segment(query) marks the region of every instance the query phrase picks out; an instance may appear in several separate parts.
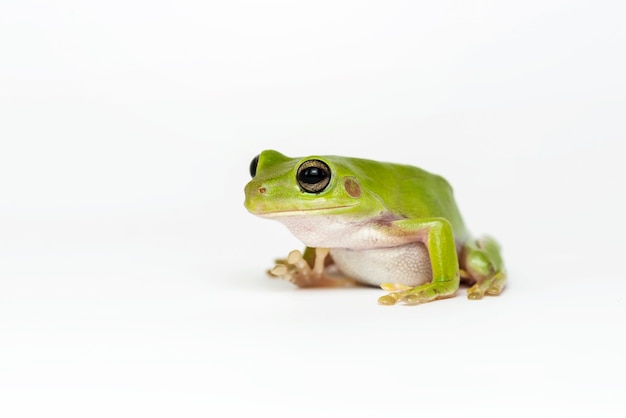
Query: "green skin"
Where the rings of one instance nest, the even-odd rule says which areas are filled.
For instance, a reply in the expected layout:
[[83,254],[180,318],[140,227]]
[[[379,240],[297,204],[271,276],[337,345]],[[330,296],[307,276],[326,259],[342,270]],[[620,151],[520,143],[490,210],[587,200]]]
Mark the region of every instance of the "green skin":
[[[469,283],[468,295],[469,299],[480,299],[485,295],[499,295],[506,281],[499,245],[489,237],[473,239],[468,232],[455,202],[451,188],[445,179],[412,166],[335,156],[313,156],[302,158],[290,158],[271,150],[265,150],[255,159],[251,168],[252,179],[245,187],[245,207],[253,214],[283,222],[308,246],[303,258],[296,250],[285,260],[279,260],[271,274],[290,280],[300,286],[334,286],[349,282],[326,274],[333,261],[326,255],[337,247],[364,251],[377,248],[392,248],[414,243],[421,243],[426,247],[432,273],[430,282],[412,286],[381,282],[377,284],[390,293],[378,299],[380,304],[389,305],[399,302],[414,304],[454,296],[462,279]],[[298,176],[302,164],[312,160],[322,161],[330,171],[328,183],[319,191],[308,192]],[[343,231],[338,225],[347,225]]]

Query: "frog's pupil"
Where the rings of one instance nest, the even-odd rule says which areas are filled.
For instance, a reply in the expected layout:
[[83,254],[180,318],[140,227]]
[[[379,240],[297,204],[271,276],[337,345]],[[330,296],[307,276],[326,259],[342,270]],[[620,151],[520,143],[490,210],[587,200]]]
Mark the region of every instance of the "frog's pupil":
[[322,171],[316,167],[312,167],[308,168],[303,171],[301,180],[306,183],[313,184],[318,182],[322,180],[325,176],[325,172]]

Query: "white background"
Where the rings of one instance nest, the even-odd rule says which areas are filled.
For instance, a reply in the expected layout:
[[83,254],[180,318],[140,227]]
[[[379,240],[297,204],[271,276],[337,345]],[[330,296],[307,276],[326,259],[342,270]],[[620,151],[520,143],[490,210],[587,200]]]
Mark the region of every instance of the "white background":
[[[626,138],[626,7],[619,1],[277,1],[4,1],[0,2],[0,415],[4,417],[270,416],[497,416],[624,416],[626,412],[626,287],[623,269],[625,155],[620,145]],[[301,290],[264,276],[273,259],[302,246],[282,225],[251,216],[242,206],[249,161],[267,147],[292,156],[339,154],[414,164],[445,176],[453,185],[466,221],[474,232],[495,235],[503,245],[511,283],[501,297],[469,302],[461,291],[456,298],[413,307],[376,305],[379,289]]]

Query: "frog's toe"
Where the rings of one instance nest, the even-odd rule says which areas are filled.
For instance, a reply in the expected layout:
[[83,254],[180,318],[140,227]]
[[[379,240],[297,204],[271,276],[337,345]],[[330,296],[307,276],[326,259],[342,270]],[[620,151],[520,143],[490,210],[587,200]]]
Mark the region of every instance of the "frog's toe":
[[276,278],[288,281],[296,284],[297,280],[297,272],[292,266],[281,264],[277,264],[272,268],[268,271],[268,275],[273,278]]
[[477,283],[468,289],[468,299],[474,300],[478,300],[482,299],[486,295],[493,296],[497,296],[502,292],[506,278],[504,272],[498,272],[491,277]]
[[495,296],[499,295],[502,291],[503,290],[503,286],[500,284],[494,284],[487,289],[486,293],[491,296]]
[[383,290],[385,290],[389,292],[393,292],[406,291],[412,289],[412,287],[410,286],[399,283],[388,283],[387,282],[380,284],[380,286]]
[[402,302],[407,305],[415,305],[428,302],[434,299],[435,298],[431,298],[426,295],[422,293],[417,293],[419,294],[409,294],[405,296],[402,298]]
[[405,293],[412,287],[397,283],[382,283],[380,286],[381,288],[389,293],[379,298],[378,301],[379,304],[388,306],[395,305],[399,301],[404,299]]
[[300,251],[296,250],[291,251],[286,259],[282,259],[276,260],[276,264],[268,272],[271,277],[278,278],[291,282],[300,287],[305,287],[309,285],[311,274],[311,269],[308,264],[304,259]]
[[269,270],[268,269],[268,274],[273,277],[286,278],[285,276],[287,276],[289,272],[287,265],[282,264],[278,264]]
[[468,299],[473,300],[479,300],[483,298],[484,296],[484,291],[479,289],[474,289],[473,287],[469,289],[468,290]]
[[487,290],[491,286],[488,279],[474,285],[467,290],[468,299],[473,300],[480,300],[484,297]]
[[402,298],[402,303],[409,305],[413,305],[420,304],[432,301],[438,298],[444,294],[443,289],[441,289],[437,286],[433,284],[429,284],[423,285],[410,290],[406,291]]
[[392,293],[393,294],[388,294],[383,296],[378,299],[378,304],[389,306],[397,304],[398,298]]
[[342,287],[355,285],[356,281],[346,277],[336,277],[326,274],[324,261],[329,252],[328,249],[324,249],[316,248],[316,256],[313,268],[312,268],[299,250],[295,250],[291,251],[285,260],[276,260],[276,264],[269,272],[270,276],[280,278],[289,281],[297,286],[302,288],[311,287]]
[[381,285],[382,288],[392,292],[378,299],[378,304],[388,305],[392,305],[398,302],[408,305],[414,305],[429,302],[434,300],[451,296],[455,294],[458,286],[458,282],[443,282],[430,283],[414,287],[410,287],[403,285],[391,285],[387,283]]

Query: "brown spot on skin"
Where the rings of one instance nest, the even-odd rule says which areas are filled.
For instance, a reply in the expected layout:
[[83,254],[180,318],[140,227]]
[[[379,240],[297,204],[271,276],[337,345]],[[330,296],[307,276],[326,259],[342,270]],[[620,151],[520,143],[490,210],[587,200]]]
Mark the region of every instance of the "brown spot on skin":
[[266,188],[264,187],[260,187],[258,190],[259,193],[261,194],[265,194],[266,192]]
[[379,225],[388,227],[391,226],[394,221],[402,219],[406,219],[407,218],[403,216],[399,216],[389,213],[385,213],[381,212],[377,218],[374,218],[374,221]]
[[361,189],[359,184],[355,178],[353,177],[346,177],[344,180],[344,187],[346,191],[351,197],[356,198],[360,197],[361,195]]

